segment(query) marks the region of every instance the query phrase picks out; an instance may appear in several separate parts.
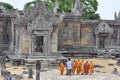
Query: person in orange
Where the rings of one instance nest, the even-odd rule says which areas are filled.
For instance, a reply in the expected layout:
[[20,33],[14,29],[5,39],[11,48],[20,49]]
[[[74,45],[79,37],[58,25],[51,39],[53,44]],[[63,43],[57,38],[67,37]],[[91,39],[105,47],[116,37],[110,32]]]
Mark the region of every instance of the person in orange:
[[81,73],[83,76],[84,72],[84,67],[85,63],[84,60],[82,60],[81,65]]
[[77,65],[77,74],[79,74],[81,70],[81,63],[78,58]]
[[78,63],[74,60],[72,63],[72,73],[74,74],[76,70],[77,64]]
[[67,64],[66,62],[65,67],[66,75],[68,75],[68,69]]
[[89,65],[88,61],[87,61],[84,66],[84,71],[85,75],[88,75],[89,71]]
[[63,75],[64,69],[64,63],[62,62],[61,61],[59,67],[60,75]]
[[94,71],[94,65],[92,61],[90,61],[90,66],[89,71],[91,75]]

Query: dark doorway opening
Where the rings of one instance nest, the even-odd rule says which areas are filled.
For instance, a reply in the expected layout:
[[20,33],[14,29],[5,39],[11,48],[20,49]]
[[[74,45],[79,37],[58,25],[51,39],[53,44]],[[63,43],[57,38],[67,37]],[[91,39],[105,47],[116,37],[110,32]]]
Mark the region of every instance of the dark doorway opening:
[[43,36],[35,36],[35,52],[39,52],[43,53]]

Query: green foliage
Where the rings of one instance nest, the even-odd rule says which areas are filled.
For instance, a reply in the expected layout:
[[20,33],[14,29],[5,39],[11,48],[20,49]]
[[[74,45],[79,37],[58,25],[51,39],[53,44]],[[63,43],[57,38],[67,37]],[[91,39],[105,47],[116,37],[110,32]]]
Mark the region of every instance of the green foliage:
[[[85,19],[100,19],[100,18],[99,14],[94,13],[96,12],[98,8],[98,4],[97,0],[81,0],[81,5],[84,6],[85,6],[83,17]],[[75,0],[58,0],[59,6],[58,12],[62,12],[63,9],[65,12],[71,12],[71,8],[72,6],[75,2]],[[51,0],[53,4],[54,2],[55,4],[55,0]],[[54,6],[55,5],[52,5],[52,9]]]
[[90,19],[95,20],[99,20],[100,18],[99,14],[97,14],[93,12],[88,12],[87,14],[83,16],[83,19]]
[[1,5],[5,7],[6,10],[14,10],[14,7],[10,4],[4,2],[0,2]]
[[98,8],[98,4],[97,0],[81,0],[83,6],[84,4],[86,8],[85,9],[85,13],[83,14],[83,18],[86,19],[100,19],[100,15],[98,14],[96,14],[96,12]]
[[36,2],[34,1],[30,2],[29,2],[24,5],[25,10],[26,9],[30,9],[34,6]]
[[[58,12],[62,12],[63,11],[67,12],[71,12],[71,6],[74,2],[74,0],[58,0],[59,6]],[[55,1],[57,0],[51,0],[51,2],[47,4],[50,5],[48,4],[54,3],[55,5]],[[54,5],[52,5],[52,9],[54,6]],[[50,8],[49,5],[48,8]]]
[[[100,19],[100,18],[99,14],[94,13],[96,12],[98,8],[98,4],[97,0],[81,0],[81,5],[84,6],[85,6],[83,17],[85,19]],[[61,11],[67,12],[65,13],[71,12],[71,8],[72,6],[75,2],[75,0],[57,0],[58,1],[59,5],[58,13],[59,12],[63,12]],[[34,0],[34,1],[26,3],[24,7],[24,8],[28,9],[33,7],[36,3],[36,2],[40,2],[42,0]],[[48,7],[48,8],[53,9],[55,5],[54,5],[56,1],[56,0],[52,0],[49,2],[46,1],[48,0],[44,0],[46,3]]]
[[53,9],[54,5],[54,3],[53,2],[49,2],[48,4],[48,8]]

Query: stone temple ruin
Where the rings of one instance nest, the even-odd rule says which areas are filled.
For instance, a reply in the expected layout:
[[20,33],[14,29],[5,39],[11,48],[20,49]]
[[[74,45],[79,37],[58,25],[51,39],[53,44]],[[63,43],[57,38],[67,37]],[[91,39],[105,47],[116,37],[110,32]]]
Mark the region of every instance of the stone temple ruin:
[[79,0],[75,0],[79,2],[77,2],[72,10],[72,12],[68,14],[60,14],[56,13],[56,12],[58,5],[55,6],[54,11],[50,10],[48,10],[44,3],[37,3],[36,6],[31,9],[27,10],[25,9],[22,11],[18,10],[14,10],[12,11],[6,10],[1,5],[0,10],[0,49],[1,53],[5,53],[10,59],[14,60],[27,58],[34,59],[50,58],[55,57],[59,57],[59,54],[61,54],[68,57],[79,57],[90,56],[94,56],[98,53],[106,53],[108,52],[115,53],[119,52],[120,44],[120,13],[117,15],[115,12],[115,20],[84,20],[82,19],[83,9],[79,4],[80,4]]
[[[3,54],[7,55],[11,62],[15,63],[16,62],[21,64],[21,62],[25,60],[29,63],[31,63],[38,60],[49,60],[62,58],[61,55],[68,57],[96,57],[97,54],[102,53],[112,53],[113,55],[119,53],[120,45],[120,13],[117,15],[115,12],[115,20],[82,20],[83,8],[79,5],[81,1],[77,0],[74,6],[74,8],[72,8],[72,12],[66,15],[63,11],[62,14],[58,14],[57,11],[58,5],[56,1],[56,5],[53,10],[49,10],[43,2],[37,3],[36,6],[31,9],[20,11],[21,10],[16,10],[10,11],[12,10],[6,10],[4,7],[0,6],[0,53]],[[32,64],[25,65],[31,70],[34,63]],[[39,75],[38,71],[36,74]],[[35,79],[38,80],[40,79]]]

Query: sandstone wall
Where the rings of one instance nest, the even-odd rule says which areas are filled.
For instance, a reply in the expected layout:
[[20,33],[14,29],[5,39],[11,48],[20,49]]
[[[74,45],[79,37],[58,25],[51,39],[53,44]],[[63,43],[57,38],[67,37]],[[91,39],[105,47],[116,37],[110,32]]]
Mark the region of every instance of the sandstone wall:
[[90,25],[82,24],[82,22],[80,23],[76,23],[72,22],[74,23],[70,22],[72,23],[64,23],[64,26],[63,26],[59,28],[58,39],[58,45],[61,46],[75,46],[73,45],[82,46],[84,47],[85,46],[95,46],[94,38],[95,40],[94,34],[94,30],[92,26]]
[[53,29],[52,33],[51,34],[50,41],[51,39],[50,46],[50,51],[56,53],[58,49],[58,29]]

